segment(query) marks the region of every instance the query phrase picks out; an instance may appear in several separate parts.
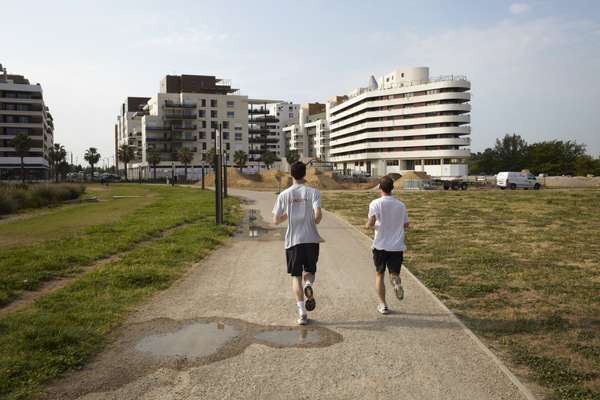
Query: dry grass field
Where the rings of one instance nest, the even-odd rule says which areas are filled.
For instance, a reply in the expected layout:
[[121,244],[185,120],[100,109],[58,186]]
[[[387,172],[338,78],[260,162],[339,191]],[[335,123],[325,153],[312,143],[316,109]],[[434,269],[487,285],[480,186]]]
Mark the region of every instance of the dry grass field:
[[[401,192],[396,195],[407,204],[412,227],[407,236],[407,267],[432,290],[519,375],[536,384],[552,399],[600,399],[600,190],[491,191],[456,192]],[[324,207],[342,216],[361,229],[365,221],[369,201],[378,195],[373,192],[324,192]]]

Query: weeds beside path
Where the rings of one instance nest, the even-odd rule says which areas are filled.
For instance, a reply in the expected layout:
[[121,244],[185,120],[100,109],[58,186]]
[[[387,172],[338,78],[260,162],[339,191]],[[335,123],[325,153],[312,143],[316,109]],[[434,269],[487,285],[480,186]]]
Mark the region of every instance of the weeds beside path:
[[[546,388],[552,399],[600,399],[600,190],[529,191],[403,192],[397,194],[407,205],[411,221],[411,229],[408,233],[407,267],[431,289],[473,330],[514,366],[525,369],[528,376]],[[369,202],[376,197],[377,193],[328,193],[324,192],[324,207],[339,214],[358,227],[364,226]]]
[[[69,370],[80,367],[102,347],[107,333],[119,324],[130,309],[153,293],[166,288],[184,272],[188,266],[204,257],[231,234],[240,218],[240,213],[236,199],[231,198],[226,201],[226,225],[214,226],[213,194],[195,189],[156,187],[161,200],[137,211],[124,221],[88,229],[85,235],[93,235],[102,244],[99,248],[106,249],[104,241],[120,249],[119,243],[100,235],[117,235],[118,239],[125,241],[150,235],[161,227],[183,220],[188,224],[149,244],[137,247],[121,258],[110,262],[98,269],[77,279],[71,284],[39,299],[32,305],[0,319],[0,398],[13,399],[31,398],[43,384]],[[142,236],[135,234],[131,228],[137,228],[144,232]],[[79,245],[91,245],[89,241]]]

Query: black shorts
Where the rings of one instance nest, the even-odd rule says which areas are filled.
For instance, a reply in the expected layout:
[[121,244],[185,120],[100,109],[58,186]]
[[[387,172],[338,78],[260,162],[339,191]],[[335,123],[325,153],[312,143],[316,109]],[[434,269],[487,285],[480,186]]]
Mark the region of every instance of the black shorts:
[[389,251],[383,250],[373,249],[373,259],[375,267],[377,272],[381,273],[385,272],[387,266],[388,272],[392,273],[399,274],[403,260],[403,251]]
[[292,276],[302,276],[303,271],[310,273],[315,274],[319,255],[319,243],[302,243],[287,249],[286,252],[287,272]]

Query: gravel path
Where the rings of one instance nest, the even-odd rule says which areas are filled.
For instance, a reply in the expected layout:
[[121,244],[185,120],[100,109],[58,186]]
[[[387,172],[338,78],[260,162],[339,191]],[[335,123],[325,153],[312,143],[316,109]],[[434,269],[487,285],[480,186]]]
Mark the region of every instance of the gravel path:
[[[290,288],[290,281],[284,270],[283,230],[262,221],[256,237],[251,237],[248,228],[191,270],[184,278],[137,310],[114,336],[109,347],[84,369],[67,377],[52,387],[47,394],[47,398],[117,399],[431,399],[533,399],[528,391],[425,287],[405,270],[402,275],[407,297],[401,303],[390,298],[391,314],[383,317],[377,313],[369,239],[327,211],[319,228],[326,242],[322,244],[315,288],[317,308],[310,316],[313,322],[304,331],[294,326],[296,311]],[[216,332],[239,332],[237,338],[206,357],[162,356],[140,351],[138,346],[143,340],[164,343],[174,331],[182,334],[208,322],[218,325],[210,326]],[[257,210],[268,221],[274,198],[272,193],[231,190],[235,194],[250,200],[245,208]],[[257,340],[256,332],[266,329],[298,335],[294,342],[284,346]],[[204,346],[197,337],[181,339],[177,336],[178,346]],[[320,342],[302,342],[314,334],[320,335]]]

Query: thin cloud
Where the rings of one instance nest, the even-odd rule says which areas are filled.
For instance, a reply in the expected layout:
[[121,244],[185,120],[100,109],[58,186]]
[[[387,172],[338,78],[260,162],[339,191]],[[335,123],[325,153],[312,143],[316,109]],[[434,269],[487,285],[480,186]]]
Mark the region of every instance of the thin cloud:
[[195,48],[204,46],[213,43],[221,43],[230,39],[232,36],[226,33],[211,32],[206,26],[199,27],[201,28],[190,27],[178,30],[171,31],[164,34],[135,42],[133,47],[167,47],[172,48],[191,47]]
[[514,15],[518,15],[523,14],[529,11],[530,11],[531,7],[529,4],[525,3],[514,3],[509,6],[509,11]]

